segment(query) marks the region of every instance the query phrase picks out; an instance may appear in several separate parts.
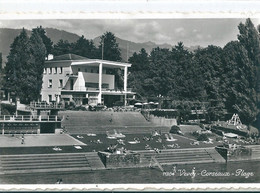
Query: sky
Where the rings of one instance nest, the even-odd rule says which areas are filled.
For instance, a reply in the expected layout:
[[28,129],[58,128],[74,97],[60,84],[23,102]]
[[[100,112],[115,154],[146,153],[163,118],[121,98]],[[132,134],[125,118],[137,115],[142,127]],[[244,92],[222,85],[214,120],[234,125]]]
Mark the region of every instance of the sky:
[[[232,40],[237,40],[238,29],[237,27],[240,22],[245,22],[245,19],[228,19],[134,19],[111,19],[107,20],[103,19],[73,20],[0,20],[0,28],[22,28],[31,29],[37,26],[49,27],[67,31],[80,35],[84,35],[88,39],[92,39],[103,34],[107,31],[111,31],[119,38],[139,43],[151,41],[160,44],[169,43],[167,44],[175,45],[182,40],[185,46],[194,46],[198,45],[205,47],[212,44],[223,47],[227,43]],[[255,26],[260,25],[260,19],[252,19]]]

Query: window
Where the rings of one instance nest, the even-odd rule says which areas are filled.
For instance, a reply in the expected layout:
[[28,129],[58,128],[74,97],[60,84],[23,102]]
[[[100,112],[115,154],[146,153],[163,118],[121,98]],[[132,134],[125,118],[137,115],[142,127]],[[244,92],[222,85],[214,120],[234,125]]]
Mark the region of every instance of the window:
[[49,99],[49,102],[53,101],[52,100],[52,95],[48,95]]
[[62,88],[63,86],[63,79],[60,79],[59,82],[59,87]]
[[78,72],[82,71],[80,70],[82,69],[78,68]]
[[85,72],[87,72],[87,68],[85,68]]
[[55,67],[54,72],[54,74],[57,74],[57,67]]
[[109,84],[105,83],[103,83],[102,86],[102,88],[108,89],[109,88]]
[[60,68],[60,74],[64,73],[63,72],[63,68],[61,66]]
[[52,88],[52,79],[49,79],[48,88]]
[[49,74],[52,74],[52,68],[49,68]]
[[91,73],[93,73],[93,69],[91,69]]
[[85,82],[85,87],[92,88],[98,88],[99,86],[99,84],[97,83],[89,82]]

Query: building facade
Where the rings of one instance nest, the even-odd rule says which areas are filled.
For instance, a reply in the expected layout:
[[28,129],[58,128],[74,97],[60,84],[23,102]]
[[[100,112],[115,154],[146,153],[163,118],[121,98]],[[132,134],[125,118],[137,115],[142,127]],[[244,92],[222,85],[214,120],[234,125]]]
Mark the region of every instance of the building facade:
[[[57,56],[52,59],[45,62],[44,67],[43,81],[41,93],[41,100],[50,103],[50,102],[73,101],[78,105],[93,104],[103,104],[111,107],[116,101],[120,101],[126,104],[129,99],[133,98],[135,93],[131,92],[131,89],[127,89],[127,83],[128,69],[132,64],[96,59],[89,59],[73,54],[64,54],[66,55]],[[115,70],[122,70],[124,75],[123,82],[123,88],[118,87],[119,82],[116,79]]]

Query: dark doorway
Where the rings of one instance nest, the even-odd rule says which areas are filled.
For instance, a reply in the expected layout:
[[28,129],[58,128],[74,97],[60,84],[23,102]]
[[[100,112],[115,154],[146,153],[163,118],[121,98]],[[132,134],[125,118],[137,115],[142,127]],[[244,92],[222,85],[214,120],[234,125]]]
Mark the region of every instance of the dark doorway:
[[73,90],[74,80],[72,78],[70,81],[70,90]]
[[113,107],[117,101],[120,101],[121,96],[119,95],[106,95],[102,96],[104,97],[104,105],[106,105],[108,107]]
[[83,98],[82,103],[84,105],[88,104],[88,98]]
[[56,124],[54,123],[41,123],[40,126],[40,133],[54,133],[55,132]]

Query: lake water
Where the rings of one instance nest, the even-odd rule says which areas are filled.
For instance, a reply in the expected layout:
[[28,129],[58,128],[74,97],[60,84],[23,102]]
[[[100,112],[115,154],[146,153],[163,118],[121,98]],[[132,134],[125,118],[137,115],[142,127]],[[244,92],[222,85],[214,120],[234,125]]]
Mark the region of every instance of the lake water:
[[[146,168],[136,169],[126,169],[108,170],[90,171],[77,173],[57,174],[47,174],[43,173],[37,174],[15,175],[13,176],[1,175],[0,180],[1,184],[54,184],[57,180],[61,178],[64,184],[99,184],[108,183],[112,184],[131,183],[202,183],[256,183],[260,182],[260,161],[246,161],[244,162],[232,162],[227,164],[223,163],[219,164],[214,163],[200,164],[178,165],[176,167],[176,172],[173,177],[173,166],[165,166],[163,167],[167,173],[163,173],[157,168],[152,169]],[[191,176],[195,173],[194,177]],[[221,175],[219,176],[213,176],[215,175]]]

